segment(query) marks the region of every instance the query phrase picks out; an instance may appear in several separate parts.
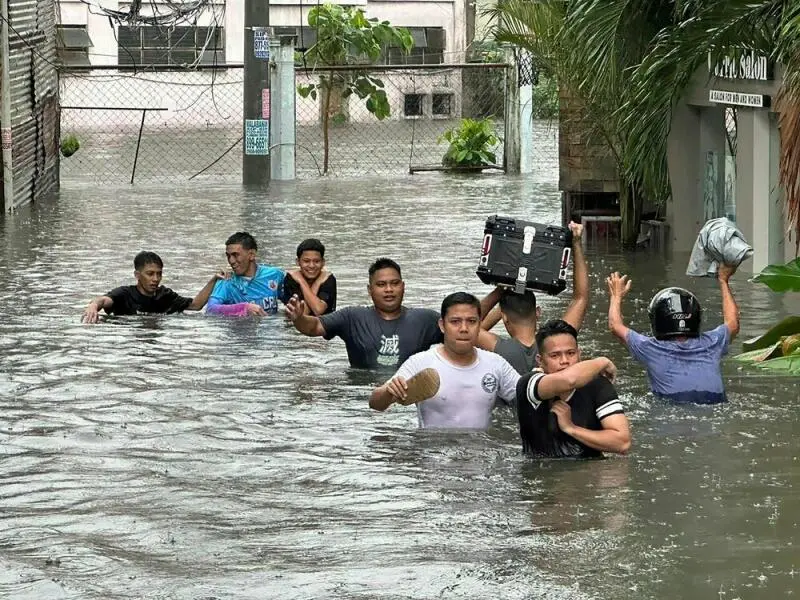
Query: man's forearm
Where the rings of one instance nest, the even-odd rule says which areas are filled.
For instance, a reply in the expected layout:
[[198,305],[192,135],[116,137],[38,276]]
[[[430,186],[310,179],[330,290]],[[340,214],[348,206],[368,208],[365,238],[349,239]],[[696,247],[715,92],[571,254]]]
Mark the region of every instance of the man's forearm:
[[565,313],[563,318],[579,331],[581,327],[587,310],[589,299],[589,289],[588,270],[582,245],[581,238],[574,241],[572,246],[574,270],[573,275],[573,293],[572,300]]
[[492,322],[487,320],[493,308],[496,306],[500,299],[502,292],[500,288],[496,287],[480,301],[480,306],[482,322],[481,327],[487,330],[491,329],[496,324],[499,319],[499,313],[497,319]]
[[627,327],[625,326],[622,314],[622,298],[613,296],[609,300],[608,321],[609,328],[614,335],[623,341],[625,341]]
[[552,398],[586,385],[603,372],[613,363],[606,357],[599,357],[594,359],[579,362],[559,372],[546,375],[538,385],[540,397],[544,399]]
[[375,389],[372,393],[369,403],[370,408],[381,412],[387,410],[394,402],[394,398],[389,392],[385,384]]
[[319,336],[324,334],[324,329],[321,333],[322,326],[318,317],[307,315],[301,315],[296,318],[293,323],[296,329],[301,333],[308,336]]
[[201,310],[207,303],[217,281],[217,277],[212,277],[193,299],[187,310]]
[[229,316],[247,316],[247,311],[248,303],[227,304],[223,304],[209,304],[207,310],[207,314],[211,314]]
[[629,433],[612,429],[592,430],[574,425],[564,432],[584,444],[596,450],[623,454],[627,453],[630,447],[630,437]]
[[318,316],[324,313],[327,307],[326,303],[318,298],[317,293],[305,280],[302,276],[300,281],[296,280],[301,290],[302,295],[307,307],[313,314]]
[[724,280],[720,280],[720,288],[722,299],[722,309],[724,322],[728,327],[733,338],[739,331],[739,313],[737,305],[728,281]]
[[113,304],[113,300],[106,296],[100,296],[90,301],[89,305],[94,305],[98,312],[103,309],[110,308]]

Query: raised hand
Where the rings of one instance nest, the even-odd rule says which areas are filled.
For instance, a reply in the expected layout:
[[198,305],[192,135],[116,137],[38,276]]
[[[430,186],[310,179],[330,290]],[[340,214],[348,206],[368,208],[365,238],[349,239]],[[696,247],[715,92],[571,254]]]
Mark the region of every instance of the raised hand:
[[398,376],[391,379],[386,385],[387,390],[394,400],[396,402],[402,405],[407,405],[411,403],[407,401],[407,385],[406,380],[402,377]]
[[628,279],[627,275],[622,275],[618,272],[613,272],[606,280],[610,298],[617,297],[622,298],[631,290],[632,281]]
[[720,281],[727,282],[730,278],[736,271],[737,267],[733,265],[728,265],[724,263],[720,264],[718,269],[717,276]]
[[302,300],[295,293],[286,305],[286,314],[290,321],[294,322],[301,316],[305,314],[305,302]]
[[580,241],[582,237],[583,229],[583,225],[570,221],[568,227],[573,235],[573,244],[576,240]]

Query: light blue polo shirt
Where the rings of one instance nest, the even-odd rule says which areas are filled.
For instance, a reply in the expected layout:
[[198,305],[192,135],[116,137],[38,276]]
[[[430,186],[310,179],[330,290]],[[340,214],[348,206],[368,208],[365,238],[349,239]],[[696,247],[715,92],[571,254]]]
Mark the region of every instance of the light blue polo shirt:
[[689,338],[683,341],[671,340],[658,340],[652,337],[642,335],[632,330],[627,334],[626,342],[632,356],[646,368],[652,392],[656,395],[680,403],[711,404],[725,402],[726,398],[721,372],[721,359],[727,352],[730,341],[730,332],[724,324],[695,338]]

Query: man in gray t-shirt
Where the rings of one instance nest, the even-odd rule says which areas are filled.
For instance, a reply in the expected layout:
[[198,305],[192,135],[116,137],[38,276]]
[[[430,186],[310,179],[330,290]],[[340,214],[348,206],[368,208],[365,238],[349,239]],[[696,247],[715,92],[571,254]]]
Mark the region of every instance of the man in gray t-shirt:
[[[520,294],[498,287],[480,302],[483,316],[477,347],[497,353],[513,366],[521,376],[530,373],[536,365],[535,359],[537,352],[535,341],[539,312],[536,305],[536,298],[532,291]],[[573,235],[572,249],[574,266],[572,300],[562,318],[576,329],[580,330],[588,305],[589,291],[588,270],[582,248],[582,225],[570,222],[569,227]],[[490,331],[501,318],[509,334],[509,338],[499,337]],[[491,309],[499,302],[499,311]]]
[[373,368],[384,365],[395,368],[401,364],[411,355],[426,350],[432,345],[442,341],[442,333],[438,326],[439,314],[434,310],[402,307],[404,286],[399,265],[391,259],[381,258],[370,266],[368,291],[373,301],[373,307],[349,307],[318,317],[304,314],[303,301],[294,296],[286,305],[287,315],[298,331],[309,336],[321,336],[328,340],[339,336],[345,343],[350,364],[354,368]]

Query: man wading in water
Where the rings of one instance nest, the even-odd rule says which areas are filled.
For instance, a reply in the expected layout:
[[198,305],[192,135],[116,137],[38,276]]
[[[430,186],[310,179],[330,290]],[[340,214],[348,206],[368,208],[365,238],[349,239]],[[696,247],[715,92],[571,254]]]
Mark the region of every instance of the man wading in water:
[[396,367],[413,354],[427,349],[433,344],[441,342],[442,334],[438,327],[438,313],[428,309],[403,307],[404,285],[399,264],[390,259],[381,257],[370,266],[367,290],[373,302],[373,307],[359,306],[347,307],[319,317],[306,314],[305,302],[295,296],[286,305],[286,314],[297,330],[308,336],[321,336],[328,340],[338,336],[345,342],[350,366],[357,368]]
[[374,390],[370,399],[370,407],[383,412],[394,403],[407,404],[415,401],[416,391],[409,382],[415,375],[434,370],[438,376],[439,386],[434,385],[417,405],[420,428],[477,429],[488,429],[492,412],[498,398],[510,403],[514,399],[519,375],[508,362],[497,354],[476,348],[476,344],[481,322],[480,303],[472,294],[459,292],[447,296],[442,303],[439,325],[443,333],[444,342],[409,358],[389,381]]
[[[539,314],[534,293],[528,290],[523,294],[517,294],[510,290],[498,287],[486,296],[481,302],[483,319],[477,345],[482,349],[494,352],[506,359],[521,375],[528,373],[536,366],[536,356],[537,352],[535,339]],[[588,305],[589,295],[588,270],[582,247],[583,225],[570,222],[569,227],[573,235],[572,246],[574,270],[573,277],[573,297],[562,318],[580,332]],[[501,318],[510,337],[500,337],[490,331]],[[499,312],[491,310],[499,302]]]

